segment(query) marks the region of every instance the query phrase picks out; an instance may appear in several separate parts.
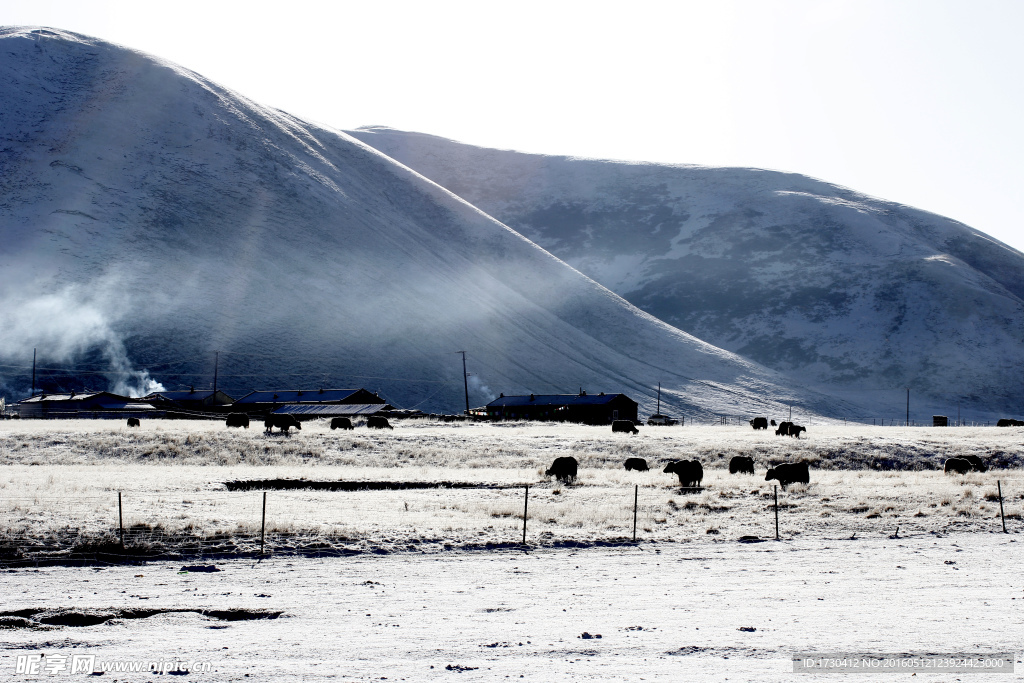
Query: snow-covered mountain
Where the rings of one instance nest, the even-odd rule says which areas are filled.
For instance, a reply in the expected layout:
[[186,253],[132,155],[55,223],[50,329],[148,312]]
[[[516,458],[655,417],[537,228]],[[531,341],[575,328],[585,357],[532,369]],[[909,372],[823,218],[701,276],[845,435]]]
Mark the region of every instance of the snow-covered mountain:
[[1024,397],[1024,255],[990,237],[953,220],[800,175],[754,169],[636,163],[529,154],[476,147],[425,134],[371,127],[348,132],[474,204],[653,316],[709,342],[796,377],[820,390],[897,411],[910,387],[913,407],[955,414],[958,406],[984,412],[1022,412]]
[[367,386],[399,406],[459,410],[463,402],[461,350],[467,351],[473,406],[504,392],[627,392],[651,411],[657,381],[663,383],[663,402],[676,412],[781,415],[781,403],[796,402],[799,413],[850,414],[851,406],[800,387],[784,376],[692,337],[646,314],[463,200],[346,134],[259,105],[176,65],[103,41],[53,29],[0,29],[0,365],[8,395],[27,391],[32,348],[39,348],[40,368],[74,365],[77,379],[41,368],[40,385],[62,388],[91,376],[94,389],[107,377],[119,387],[210,385],[215,351],[220,351],[219,387],[238,396],[252,389]]

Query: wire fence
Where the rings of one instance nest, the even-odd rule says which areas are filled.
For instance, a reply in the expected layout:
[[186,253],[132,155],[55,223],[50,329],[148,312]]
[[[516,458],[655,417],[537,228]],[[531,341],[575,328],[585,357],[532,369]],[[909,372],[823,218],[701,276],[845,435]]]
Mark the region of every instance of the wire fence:
[[[494,547],[586,543],[633,543],[648,540],[684,540],[699,534],[719,534],[717,515],[722,515],[721,525],[742,539],[781,538],[815,522],[811,517],[793,517],[794,508],[810,509],[816,502],[803,494],[774,489],[718,493],[715,498],[708,489],[644,486],[586,491],[587,487],[537,488],[527,485],[478,488],[428,488],[392,490],[317,491],[308,489],[150,494],[112,491],[100,496],[0,496],[0,564],[54,561],[119,560],[135,558],[280,553],[339,555],[371,549],[416,550],[429,543],[447,547]],[[996,490],[974,501],[988,511],[966,529],[1011,532],[1021,513],[1005,511],[1003,482],[996,480]],[[866,505],[846,509],[849,521],[831,520],[833,530],[846,524],[856,533],[886,508]],[[939,530],[964,530],[966,521],[943,489],[923,494],[951,508]],[[878,519],[877,526],[892,529],[898,521]],[[830,506],[819,502],[824,517]]]

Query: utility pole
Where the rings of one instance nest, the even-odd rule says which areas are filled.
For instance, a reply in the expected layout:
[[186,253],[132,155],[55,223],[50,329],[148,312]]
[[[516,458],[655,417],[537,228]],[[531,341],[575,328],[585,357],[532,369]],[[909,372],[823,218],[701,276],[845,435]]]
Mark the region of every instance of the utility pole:
[[466,351],[459,351],[455,353],[462,353],[464,383],[465,399],[465,413],[468,417],[470,408],[469,409],[468,386],[468,374],[466,370]]
[[33,351],[32,381],[32,387],[31,396],[34,396],[36,392],[35,390],[36,386],[36,348],[34,348]]
[[657,405],[657,409],[656,414],[660,416],[660,381],[658,384]]
[[910,427],[909,426],[909,418],[910,396],[910,391],[908,387],[906,390],[907,394],[906,403],[906,426]]
[[213,386],[213,391],[215,395],[217,391],[218,374],[219,358],[219,351],[215,351],[215,370]]

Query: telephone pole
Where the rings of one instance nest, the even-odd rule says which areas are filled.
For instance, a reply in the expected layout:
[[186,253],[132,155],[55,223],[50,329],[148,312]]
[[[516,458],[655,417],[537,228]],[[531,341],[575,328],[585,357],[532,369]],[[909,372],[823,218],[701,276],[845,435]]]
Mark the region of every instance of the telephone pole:
[[34,396],[36,392],[35,390],[36,386],[36,348],[34,348],[33,351],[32,381],[32,388],[30,396]]
[[218,374],[219,358],[219,351],[215,351],[215,371],[213,385],[213,391],[215,395],[217,391]]
[[469,409],[468,386],[468,374],[466,370],[466,351],[459,351],[455,353],[459,353],[462,354],[464,383],[465,399],[465,413],[468,417],[470,408]]
[[906,401],[906,426],[910,427],[909,426],[909,418],[910,396],[910,391],[908,387],[906,390],[907,394]]

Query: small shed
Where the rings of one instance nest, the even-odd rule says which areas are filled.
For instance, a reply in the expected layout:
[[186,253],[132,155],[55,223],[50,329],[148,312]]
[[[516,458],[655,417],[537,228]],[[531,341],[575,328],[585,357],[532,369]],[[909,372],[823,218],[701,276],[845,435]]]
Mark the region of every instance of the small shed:
[[573,422],[597,425],[608,424],[615,420],[630,420],[636,422],[638,413],[638,403],[621,393],[607,394],[603,392],[598,394],[590,394],[582,390],[579,394],[541,395],[536,394],[509,396],[502,395],[485,406],[486,416],[493,419],[512,420],[532,420]]

